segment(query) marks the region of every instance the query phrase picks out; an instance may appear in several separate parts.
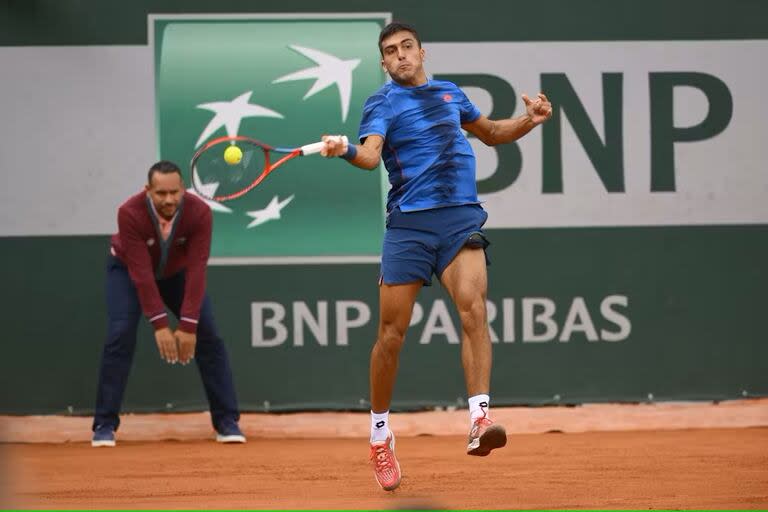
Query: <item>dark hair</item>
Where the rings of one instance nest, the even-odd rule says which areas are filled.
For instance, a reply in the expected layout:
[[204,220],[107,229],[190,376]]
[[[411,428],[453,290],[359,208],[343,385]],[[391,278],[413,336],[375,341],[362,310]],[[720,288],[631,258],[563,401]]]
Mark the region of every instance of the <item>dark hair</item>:
[[149,170],[147,176],[148,182],[151,186],[152,178],[155,173],[168,174],[177,173],[181,178],[182,174],[180,168],[173,162],[165,160],[161,160],[152,165]]
[[404,31],[409,32],[413,35],[420,49],[421,47],[421,40],[415,28],[409,24],[398,22],[392,22],[383,28],[379,36],[379,50],[383,57],[383,52],[382,43],[385,39],[398,32]]

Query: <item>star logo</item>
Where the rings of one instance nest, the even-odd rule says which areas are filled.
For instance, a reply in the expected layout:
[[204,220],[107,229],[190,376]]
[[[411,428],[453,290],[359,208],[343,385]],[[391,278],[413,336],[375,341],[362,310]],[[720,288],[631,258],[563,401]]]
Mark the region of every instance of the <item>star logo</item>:
[[247,227],[248,228],[255,227],[271,220],[276,220],[281,218],[280,211],[289,204],[294,197],[294,195],[292,195],[281,201],[280,201],[278,196],[274,196],[268,205],[264,208],[260,210],[249,211],[245,213],[254,219]]
[[222,127],[225,127],[228,136],[237,136],[241,120],[245,117],[262,117],[283,118],[283,115],[268,108],[258,105],[248,103],[253,91],[247,91],[230,102],[225,101],[199,104],[197,108],[213,111],[215,115],[202,132],[195,146],[197,148],[214,133]]
[[317,66],[307,68],[285,75],[274,80],[273,83],[310,79],[317,79],[303,98],[305,100],[332,85],[336,84],[339,93],[342,113],[342,121],[345,122],[348,114],[352,87],[352,72],[360,63],[362,59],[353,59],[345,60],[321,51],[296,45],[289,45],[290,48],[315,62]]

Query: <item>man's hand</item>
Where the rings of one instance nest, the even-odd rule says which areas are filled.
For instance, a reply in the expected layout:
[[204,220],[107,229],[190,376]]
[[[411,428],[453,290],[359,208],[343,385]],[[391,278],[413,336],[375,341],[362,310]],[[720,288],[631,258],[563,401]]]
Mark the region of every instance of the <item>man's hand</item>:
[[348,146],[348,142],[339,135],[323,135],[322,140],[325,144],[320,154],[325,157],[337,157],[346,154]]
[[161,358],[170,364],[175,364],[179,360],[176,338],[168,326],[155,331],[155,338]]
[[174,334],[178,343],[179,358],[182,364],[188,364],[195,355],[196,339],[196,334],[192,333],[188,333],[177,329]]
[[525,94],[521,95],[525,104],[527,113],[531,121],[536,125],[540,124],[548,120],[552,115],[552,105],[543,93],[539,93],[537,99],[533,100]]

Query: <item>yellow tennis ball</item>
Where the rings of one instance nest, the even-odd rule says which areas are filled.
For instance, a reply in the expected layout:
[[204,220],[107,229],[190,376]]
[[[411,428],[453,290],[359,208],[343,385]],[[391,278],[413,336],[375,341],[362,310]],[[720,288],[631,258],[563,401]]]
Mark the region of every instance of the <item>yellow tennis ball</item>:
[[234,145],[230,145],[224,152],[224,159],[228,164],[233,165],[240,163],[243,155],[242,150],[238,147]]

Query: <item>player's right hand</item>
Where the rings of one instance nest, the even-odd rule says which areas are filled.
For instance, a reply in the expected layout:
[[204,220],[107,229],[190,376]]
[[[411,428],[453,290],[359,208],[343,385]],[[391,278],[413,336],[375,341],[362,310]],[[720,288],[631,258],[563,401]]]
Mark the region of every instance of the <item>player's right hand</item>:
[[325,144],[320,153],[322,156],[329,157],[335,157],[340,156],[346,153],[348,143],[346,138],[340,135],[323,135],[322,140]]
[[176,338],[168,326],[155,331],[155,338],[161,358],[170,364],[174,364],[178,362],[179,358]]

